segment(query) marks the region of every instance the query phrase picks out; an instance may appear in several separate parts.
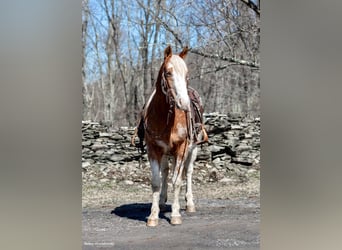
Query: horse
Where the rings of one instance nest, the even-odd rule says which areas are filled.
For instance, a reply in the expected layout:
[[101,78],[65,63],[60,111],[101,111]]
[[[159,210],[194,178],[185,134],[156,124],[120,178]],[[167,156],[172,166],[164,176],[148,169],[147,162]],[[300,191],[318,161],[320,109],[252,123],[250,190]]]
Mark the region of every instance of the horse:
[[186,175],[186,212],[196,212],[193,200],[192,187],[192,180],[193,164],[197,155],[197,148],[194,140],[191,122],[191,116],[190,99],[188,93],[188,69],[184,60],[188,51],[188,47],[185,47],[179,55],[173,53],[170,45],[164,51],[164,60],[160,68],[154,90],[145,107],[143,113],[144,122],[146,147],[152,175],[152,201],[151,212],[147,220],[147,226],[151,227],[158,226],[159,212],[166,210],[169,167],[169,158],[171,158],[173,175],[172,180],[174,196],[170,221],[172,225],[177,225],[182,224],[179,201],[179,196],[183,179]]

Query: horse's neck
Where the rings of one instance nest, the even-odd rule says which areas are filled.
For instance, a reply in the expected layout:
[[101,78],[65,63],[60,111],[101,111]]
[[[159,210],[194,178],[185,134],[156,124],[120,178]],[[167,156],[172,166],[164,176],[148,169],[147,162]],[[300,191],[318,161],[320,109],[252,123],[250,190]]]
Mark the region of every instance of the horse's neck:
[[162,120],[163,119],[168,119],[168,116],[172,111],[170,107],[170,105],[167,101],[167,97],[165,95],[162,91],[161,88],[157,88],[155,93],[153,103],[156,114],[157,112],[158,119]]

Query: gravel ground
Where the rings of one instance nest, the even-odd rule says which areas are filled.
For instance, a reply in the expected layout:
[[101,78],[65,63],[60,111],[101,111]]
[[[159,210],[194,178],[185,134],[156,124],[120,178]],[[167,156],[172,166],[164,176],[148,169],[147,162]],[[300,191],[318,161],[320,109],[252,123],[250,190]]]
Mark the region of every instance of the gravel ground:
[[[159,225],[155,228],[146,228],[146,219],[150,212],[151,200],[151,190],[149,182],[150,175],[149,170],[145,165],[138,172],[131,166],[102,166],[89,166],[83,174],[82,228],[83,240],[83,249],[231,249],[259,249],[260,195],[259,189],[260,181],[260,168],[239,166],[223,170],[210,166],[206,169],[196,166],[194,172],[194,201],[197,209],[196,213],[185,213],[185,199],[180,200],[183,225],[173,227],[170,223],[170,217],[172,197],[170,186],[169,191],[168,211],[160,214]],[[132,180],[130,173],[133,169],[135,176]],[[184,188],[181,196],[184,197]]]

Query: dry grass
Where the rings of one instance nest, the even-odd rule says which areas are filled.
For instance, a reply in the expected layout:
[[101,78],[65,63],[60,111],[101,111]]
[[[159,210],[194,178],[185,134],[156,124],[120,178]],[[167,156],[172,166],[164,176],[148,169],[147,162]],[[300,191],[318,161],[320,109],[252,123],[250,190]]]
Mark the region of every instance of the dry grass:
[[[91,183],[83,182],[82,193],[82,207],[96,207],[113,206],[130,203],[147,203],[151,202],[151,190],[150,186],[142,183],[126,184],[122,182]],[[238,177],[229,179],[225,182],[214,182],[197,184],[193,185],[194,199],[233,199],[237,198],[260,197],[260,171],[255,171],[248,174],[242,182]],[[173,200],[170,194],[172,188],[169,184],[169,200]],[[184,193],[184,187],[182,190],[182,196]]]

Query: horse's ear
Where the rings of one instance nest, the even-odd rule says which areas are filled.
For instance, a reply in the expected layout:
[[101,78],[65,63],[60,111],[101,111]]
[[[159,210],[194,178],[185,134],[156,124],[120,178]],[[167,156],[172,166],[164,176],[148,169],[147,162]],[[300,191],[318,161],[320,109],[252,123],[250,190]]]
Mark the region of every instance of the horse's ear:
[[188,46],[186,46],[179,55],[180,57],[184,59],[186,56],[189,50]]
[[164,60],[168,57],[172,55],[172,50],[170,45],[167,45],[169,46],[165,49],[164,54]]

